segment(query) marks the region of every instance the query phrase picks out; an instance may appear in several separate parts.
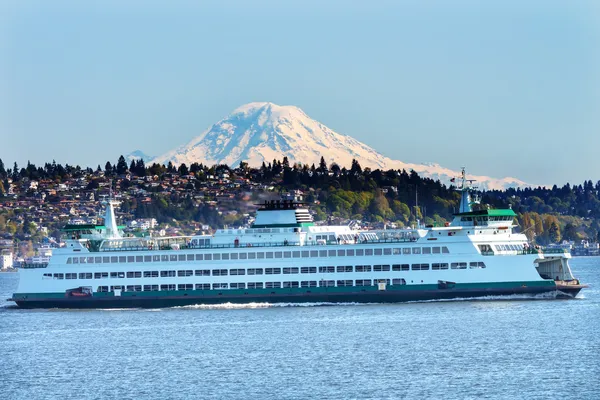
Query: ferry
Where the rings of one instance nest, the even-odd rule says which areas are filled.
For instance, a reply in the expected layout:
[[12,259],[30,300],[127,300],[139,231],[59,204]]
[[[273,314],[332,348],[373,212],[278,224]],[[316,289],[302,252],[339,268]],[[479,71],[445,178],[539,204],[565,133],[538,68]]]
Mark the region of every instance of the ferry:
[[126,237],[117,223],[114,208],[120,203],[112,197],[105,201],[104,225],[67,225],[64,229],[68,236],[64,247],[55,248],[48,264],[25,264],[19,270],[20,279],[17,291],[9,300],[24,308],[155,308],[201,304],[246,303],[385,303],[426,300],[470,298],[511,295],[573,298],[586,286],[574,277],[569,266],[570,253],[565,249],[545,249],[532,245],[524,234],[514,232],[516,215],[512,209],[472,209],[478,202],[463,169],[462,179],[457,188],[461,193],[460,206],[451,223],[444,225],[380,231],[354,229],[348,226],[316,226],[306,205],[292,200],[267,201],[259,206],[254,224],[250,228],[217,230],[214,234],[174,237]]

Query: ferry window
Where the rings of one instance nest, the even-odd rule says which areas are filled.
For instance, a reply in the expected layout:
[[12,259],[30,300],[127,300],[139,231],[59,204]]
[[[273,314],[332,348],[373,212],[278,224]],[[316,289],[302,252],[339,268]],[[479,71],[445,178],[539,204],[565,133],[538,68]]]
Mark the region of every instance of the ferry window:
[[327,257],[327,250],[319,250],[319,257]]
[[408,255],[406,254],[411,254],[411,249],[409,248],[403,248],[403,254]]
[[258,252],[256,253],[257,255],[257,259],[264,259],[265,257],[265,253],[263,252]]
[[283,268],[283,274],[295,274],[299,273],[299,268],[297,267],[289,267],[287,268]]
[[175,277],[176,275],[176,271],[172,270],[168,270],[170,271],[160,271],[160,276],[163,277]]
[[310,252],[308,251],[303,251],[301,252],[302,258],[309,258],[310,256]]
[[372,256],[373,254],[373,249],[365,249],[365,255],[368,256]]
[[[79,273],[79,279],[92,279],[93,275],[92,273]],[[44,275],[46,275],[45,273]]]
[[320,281],[319,282],[319,287],[334,287],[335,285],[335,281],[333,280],[322,280]]
[[442,253],[447,254],[449,253],[449,251],[447,247],[445,246],[443,247],[442,248]]
[[87,263],[94,263],[94,257],[87,257]]
[[364,250],[362,249],[356,249],[356,256],[363,256],[364,254]]
[[110,261],[109,262],[110,258],[107,256],[103,256],[102,259],[102,263],[109,263]]
[[337,250],[337,256],[345,256],[345,250]]
[[216,270],[212,270],[212,275],[215,276],[227,276],[228,274],[228,270],[226,269],[214,269]]
[[274,258],[282,258],[282,253],[281,251],[278,251],[274,252]]
[[230,257],[232,260],[237,260],[238,258],[238,253],[232,253],[231,252]]
[[178,261],[186,261],[186,255],[184,254],[179,254],[178,257]]
[[66,264],[72,264],[72,258],[68,257],[70,258],[67,258],[67,260]]
[[[228,260],[230,259],[229,254],[230,253],[221,253],[220,257],[223,260]],[[216,260],[220,259],[216,256],[219,256],[218,252],[217,254],[214,254],[214,259]]]
[[79,259],[78,257],[74,257],[73,260],[73,264],[79,264]]
[[392,285],[406,285],[406,283],[405,279],[399,278],[401,279],[393,279],[392,281]]
[[401,264],[401,271],[409,271],[409,264]]
[[142,286],[140,285],[128,285],[126,288],[127,291],[136,292],[141,292],[142,290]]
[[194,261],[194,255],[192,254],[188,254],[187,257],[187,261]]
[[486,268],[486,266],[484,262],[478,262],[478,267],[481,268]]
[[196,261],[202,261],[203,259],[203,254],[196,254],[195,257]]
[[301,273],[305,274],[308,273],[316,273],[316,267],[301,267]]
[[144,278],[155,278],[159,276],[159,275],[158,271],[144,271]]
[[170,257],[170,261],[177,261],[177,258],[178,256],[174,254],[171,254]]
[[429,270],[430,268],[429,264],[421,264],[421,270]]
[[193,276],[193,271],[191,270],[178,270],[177,273],[178,276],[181,277]]
[[331,242],[335,242],[336,240],[336,239],[335,235],[329,235],[328,240]]
[[372,286],[372,280],[356,280],[355,282],[356,286]]
[[375,249],[374,252],[375,255],[382,255],[382,249]]
[[160,285],[160,290],[163,291],[171,291],[176,290],[176,285],[174,284],[164,284]]
[[204,283],[206,284],[196,284],[195,287],[196,290],[210,290],[210,284]]
[[[376,265],[378,266],[374,266],[374,271],[378,271],[385,272],[390,271],[390,265]],[[379,267],[379,270],[375,268],[375,267]]]
[[248,259],[256,259],[256,253],[248,253]]
[[[127,278],[141,278],[141,272],[137,271],[138,272],[132,271],[130,271],[126,273]],[[137,273],[137,277],[136,275]]]
[[77,273],[66,273],[65,276],[66,279],[77,279]]
[[392,253],[392,249],[390,248],[387,248],[383,249],[383,254],[386,255],[391,255]]
[[266,258],[268,259],[272,259],[273,257],[273,253],[271,252],[266,252]]
[[454,262],[456,263],[451,263],[451,269],[466,269],[466,262]]
[[335,271],[335,267],[333,266],[323,266],[319,267],[319,272],[322,273],[334,273]]
[[310,253],[310,257],[314,257],[313,258],[320,256],[318,254],[318,251],[316,250],[311,250]]
[[247,253],[239,253],[239,259],[247,259]]
[[160,255],[154,255],[153,258],[153,262],[160,262]]
[[401,271],[400,266],[399,264],[394,264],[396,265],[392,265],[392,271]]
[[113,263],[117,263],[118,261],[118,257],[116,256],[111,256],[110,258],[110,262]]
[[429,247],[423,247],[422,250],[422,254],[431,254],[431,248]]
[[353,272],[353,267],[351,266],[337,266],[337,271],[338,273],[345,272]]
[[193,284],[178,284],[177,289],[178,290],[193,290]]
[[353,281],[351,280],[337,280],[337,285],[338,287],[353,286]]
[[432,263],[432,270],[440,270],[441,268],[440,263]]
[[230,286],[231,289],[245,289],[245,283],[231,283]]
[[401,253],[401,249],[399,248],[394,248],[393,251],[393,255],[400,255]]
[[64,274],[62,273],[55,273],[54,275],[54,279],[64,279]]
[[261,282],[250,282],[247,284],[247,288],[250,289],[262,289],[263,287],[263,283]]
[[231,269],[230,271],[230,275],[245,275],[245,270],[243,269]]
[[419,247],[415,247],[413,248],[412,249],[412,254],[419,254],[421,253],[421,249]]
[[262,275],[263,273],[263,269],[261,268],[252,268],[247,270],[248,275]]
[[281,288],[281,282],[266,282],[265,287],[268,288]]
[[283,253],[283,257],[286,258],[291,258],[291,252],[289,251],[284,251]]
[[358,272],[371,272],[371,266],[369,265],[356,265],[355,267],[355,271]]
[[170,261],[169,260],[169,256],[167,255],[162,255],[161,257],[161,261],[166,262]]
[[135,258],[135,262],[143,262],[143,256],[136,256]]
[[106,272],[101,272],[99,273],[94,273],[94,279],[101,279],[108,278],[108,273]]
[[195,270],[195,276],[210,276],[210,270]]
[[98,288],[97,292],[108,292],[108,286],[98,286]]
[[317,282],[315,281],[301,281],[301,283],[300,285],[302,288],[315,287],[317,286]]
[[80,257],[80,264],[86,263],[86,257]]
[[265,274],[268,275],[277,274],[281,274],[281,268],[266,268],[265,270]]
[[144,285],[143,288],[144,291],[158,291],[159,289],[158,285]]
[[300,251],[293,251],[292,253],[292,257],[295,258],[300,258]]
[[127,258],[126,256],[119,256],[118,258],[118,262],[121,263],[125,263]]
[[205,254],[204,256],[204,260],[208,261],[212,260],[212,254]]
[[429,270],[429,264],[412,264],[412,270]]
[[354,249],[347,249],[346,252],[346,256],[354,256]]
[[135,256],[127,256],[127,261],[128,263],[132,263],[135,262]]
[[292,281],[288,282],[283,282],[283,287],[286,288],[298,288],[299,286],[299,282],[295,281]]

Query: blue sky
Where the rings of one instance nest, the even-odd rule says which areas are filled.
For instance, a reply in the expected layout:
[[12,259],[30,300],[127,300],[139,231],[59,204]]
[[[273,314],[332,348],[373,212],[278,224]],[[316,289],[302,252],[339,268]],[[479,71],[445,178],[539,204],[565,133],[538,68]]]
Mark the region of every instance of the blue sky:
[[600,1],[429,1],[425,0],[403,1],[107,1],[99,2],[3,0],[0,5],[0,158],[7,164],[52,161],[95,167],[136,149],[155,156],[185,143],[242,104],[254,101],[269,101],[282,105],[295,105],[331,128],[359,139],[387,156],[407,162],[436,162],[456,170],[465,164],[471,172],[498,177],[513,176],[532,183],[550,184],[600,179]]

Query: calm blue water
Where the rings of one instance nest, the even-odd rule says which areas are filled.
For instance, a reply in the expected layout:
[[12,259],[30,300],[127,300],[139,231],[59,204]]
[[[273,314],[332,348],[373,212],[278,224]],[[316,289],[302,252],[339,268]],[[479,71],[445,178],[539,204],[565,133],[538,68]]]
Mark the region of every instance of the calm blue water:
[[[583,281],[592,285],[574,300],[497,300],[411,303],[406,304],[284,307],[187,307],[174,309],[69,311],[65,310],[21,310],[1,305],[0,310],[0,398],[5,399],[141,399],[179,399],[202,398],[225,399],[323,399],[512,398],[543,399],[554,398],[599,399],[600,393],[600,258],[578,258],[571,262],[574,273]],[[16,287],[17,274],[0,274],[0,298],[7,299]]]

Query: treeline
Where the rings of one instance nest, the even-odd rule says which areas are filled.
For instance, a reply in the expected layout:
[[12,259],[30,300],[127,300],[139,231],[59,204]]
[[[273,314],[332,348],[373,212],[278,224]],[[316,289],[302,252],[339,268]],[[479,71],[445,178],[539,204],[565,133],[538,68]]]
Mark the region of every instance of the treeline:
[[[227,174],[230,179],[245,178],[260,184],[273,185],[279,193],[300,188],[306,194],[305,201],[314,205],[317,219],[324,220],[330,218],[353,219],[374,222],[393,222],[400,226],[414,225],[417,220],[426,224],[441,224],[452,219],[452,215],[458,208],[460,196],[454,187],[449,187],[436,180],[419,176],[415,171],[370,169],[361,167],[355,159],[347,169],[335,163],[328,165],[322,157],[318,165],[290,164],[287,158],[262,164],[259,168],[251,168],[243,161],[235,169],[225,165],[182,164],[176,167],[171,162],[167,165],[154,164],[147,166],[143,160],[135,160],[128,164],[122,155],[115,163],[107,162],[102,169],[99,164],[96,169],[50,163],[38,168],[29,162],[21,169],[15,162],[12,168],[6,168],[0,159],[0,195],[4,195],[8,177],[15,183],[25,178],[33,180],[50,179],[55,181],[86,176],[102,171],[105,176],[117,178],[129,173],[138,176],[157,176],[159,180],[175,174],[182,176],[193,175],[197,179],[186,187],[188,194],[184,196],[160,193],[153,194],[151,203],[138,203],[135,198],[123,204],[124,210],[139,218],[152,216],[161,222],[171,220],[196,221],[215,226],[241,223],[241,215],[224,217],[212,207],[205,205],[198,206],[192,199],[192,195],[209,179]],[[567,184],[561,187],[496,190],[481,192],[482,207],[503,208],[511,207],[518,214],[518,222],[524,232],[541,244],[586,238],[597,241],[600,230],[600,180],[595,185],[589,180],[580,185]],[[247,209],[247,201],[237,198],[230,206],[234,209]],[[92,178],[87,189],[96,189],[99,178]],[[125,183],[121,188],[125,188],[132,183]]]

